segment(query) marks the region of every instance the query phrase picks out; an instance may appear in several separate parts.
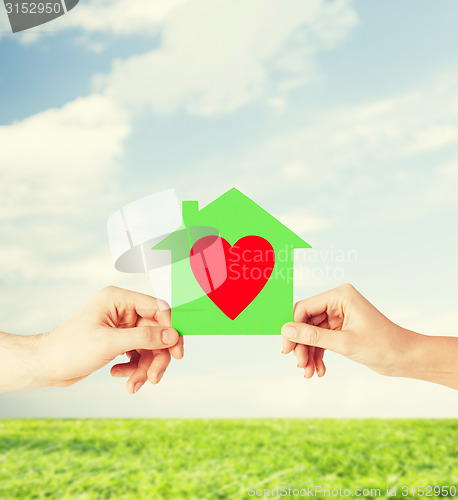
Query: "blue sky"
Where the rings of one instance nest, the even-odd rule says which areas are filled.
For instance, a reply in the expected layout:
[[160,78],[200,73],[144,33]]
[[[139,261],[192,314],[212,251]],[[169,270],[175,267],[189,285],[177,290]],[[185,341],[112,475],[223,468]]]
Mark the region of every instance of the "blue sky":
[[[261,2],[185,0],[82,0],[75,10],[50,24],[22,35],[7,34],[6,14],[0,6],[0,239],[0,330],[22,333],[45,331],[64,319],[99,288],[110,283],[151,293],[146,277],[120,274],[112,266],[106,233],[107,217],[127,202],[173,186],[181,199],[198,199],[203,205],[235,185],[310,242],[318,262],[308,264],[296,289],[298,299],[350,280],[392,320],[423,333],[455,335],[458,321],[455,262],[458,173],[458,34],[455,28],[458,6],[453,0],[436,4],[420,1],[313,1]],[[328,374],[324,380],[303,381],[292,359],[281,358],[279,338],[224,339],[187,338],[187,359],[172,366],[160,387],[147,387],[133,398],[125,395],[120,381],[110,379],[106,369],[65,392],[49,389],[0,396],[0,416],[456,416],[458,401],[453,391],[419,382],[385,379],[328,352]],[[330,250],[356,251],[357,259],[341,264],[326,256]],[[334,274],[323,276],[327,265]]]

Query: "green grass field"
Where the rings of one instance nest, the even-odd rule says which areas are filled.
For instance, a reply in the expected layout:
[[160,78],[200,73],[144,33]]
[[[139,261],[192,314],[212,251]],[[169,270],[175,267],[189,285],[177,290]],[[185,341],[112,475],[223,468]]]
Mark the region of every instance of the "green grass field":
[[386,498],[386,486],[398,486],[397,498],[420,498],[412,495],[402,496],[399,490],[400,486],[458,486],[458,420],[334,420],[260,419],[254,420],[0,420],[0,499],[148,499],[220,499],[261,498],[248,496],[248,488],[271,489],[286,486],[299,489],[321,485],[330,488],[381,488],[381,498]]

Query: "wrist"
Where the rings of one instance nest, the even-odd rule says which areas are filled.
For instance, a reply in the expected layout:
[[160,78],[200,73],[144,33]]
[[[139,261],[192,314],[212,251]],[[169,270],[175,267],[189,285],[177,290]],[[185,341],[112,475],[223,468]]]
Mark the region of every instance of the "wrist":
[[39,351],[38,347],[41,335],[28,336],[9,334],[0,332],[0,392],[14,391],[41,387],[43,385],[38,353]]
[[458,365],[456,362],[458,355],[458,338],[454,337],[438,336],[432,336],[420,334],[416,334],[417,338],[413,352],[414,363],[411,366],[408,377],[440,384],[451,388],[458,389]]
[[29,369],[29,377],[34,388],[47,387],[55,386],[54,380],[51,378],[49,362],[50,357],[49,354],[49,340],[50,332],[39,334],[30,337],[30,354],[28,371]]
[[27,385],[27,388],[38,388],[46,386],[44,368],[40,349],[44,334],[39,334],[35,335],[22,337],[22,349],[24,366],[23,370],[24,376],[24,381]]
[[389,347],[386,352],[386,356],[383,370],[378,371],[384,375],[395,377],[416,378],[415,374],[421,369],[419,362],[422,358],[424,352],[423,335],[403,328],[395,324],[391,331]]
[[419,378],[418,376],[424,367],[422,361],[425,355],[425,336],[421,334],[402,328],[401,327],[402,337],[400,338],[399,361],[397,368],[392,375],[395,376],[407,378]]
[[437,383],[454,388],[458,388],[458,367],[456,363],[456,358],[458,355],[458,339],[449,337],[437,336],[430,336],[403,329],[403,335],[400,343],[401,347],[399,350],[400,358],[396,369],[389,375],[415,379]]

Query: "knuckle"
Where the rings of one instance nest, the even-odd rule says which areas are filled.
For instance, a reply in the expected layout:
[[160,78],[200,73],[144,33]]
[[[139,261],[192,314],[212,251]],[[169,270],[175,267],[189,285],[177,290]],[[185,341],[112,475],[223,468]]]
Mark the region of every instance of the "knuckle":
[[162,299],[156,299],[157,301],[157,305],[159,310],[166,310],[171,309],[171,308],[167,301],[166,301]]
[[302,308],[304,301],[302,300],[295,303],[293,309],[293,316],[294,320],[298,321],[300,320],[302,315],[301,312],[303,310],[303,306]]
[[140,326],[138,327],[137,328],[136,337],[136,341],[138,345],[147,345],[151,342],[152,338],[151,329],[148,327],[144,326]]
[[113,285],[109,285],[107,286],[106,286],[99,291],[99,294],[105,296],[113,296],[116,292],[118,289],[119,288]]
[[293,309],[294,313],[300,306],[301,308],[301,306],[304,301],[302,299],[301,301],[297,301],[294,305]]
[[154,351],[154,353],[155,359],[162,360],[166,362],[170,361],[171,359],[171,355],[169,350],[167,349],[159,349],[161,350]]
[[347,293],[352,293],[356,290],[354,286],[352,284],[348,283],[341,284],[338,288],[343,291]]
[[307,330],[309,344],[314,346],[318,344],[320,339],[320,337],[318,329],[314,326],[310,326]]

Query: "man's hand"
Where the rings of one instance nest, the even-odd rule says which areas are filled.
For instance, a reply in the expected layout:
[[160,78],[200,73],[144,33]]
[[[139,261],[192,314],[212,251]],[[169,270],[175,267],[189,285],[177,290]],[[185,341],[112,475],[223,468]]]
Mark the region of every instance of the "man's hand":
[[351,285],[347,284],[297,303],[294,310],[294,322],[287,323],[282,327],[283,343],[283,353],[290,353],[293,349],[298,360],[298,367],[304,368],[306,378],[310,378],[317,371],[318,376],[323,376],[325,372],[323,360],[324,349],[328,349],[367,366],[376,372],[384,375],[414,378],[431,381],[458,389],[458,338],[451,337],[427,336],[402,328],[391,321],[380,312]]
[[110,286],[102,290],[80,310],[56,328],[48,333],[36,336],[35,354],[32,366],[37,380],[35,386],[49,386],[66,387],[80,380],[114,360],[117,356],[126,353],[131,358],[129,362],[113,366],[111,372],[113,376],[128,376],[127,389],[130,393],[135,393],[148,380],[155,384],[160,381],[171,359],[171,355],[177,359],[183,358],[183,339],[171,326],[170,308],[166,303],[150,296]]

